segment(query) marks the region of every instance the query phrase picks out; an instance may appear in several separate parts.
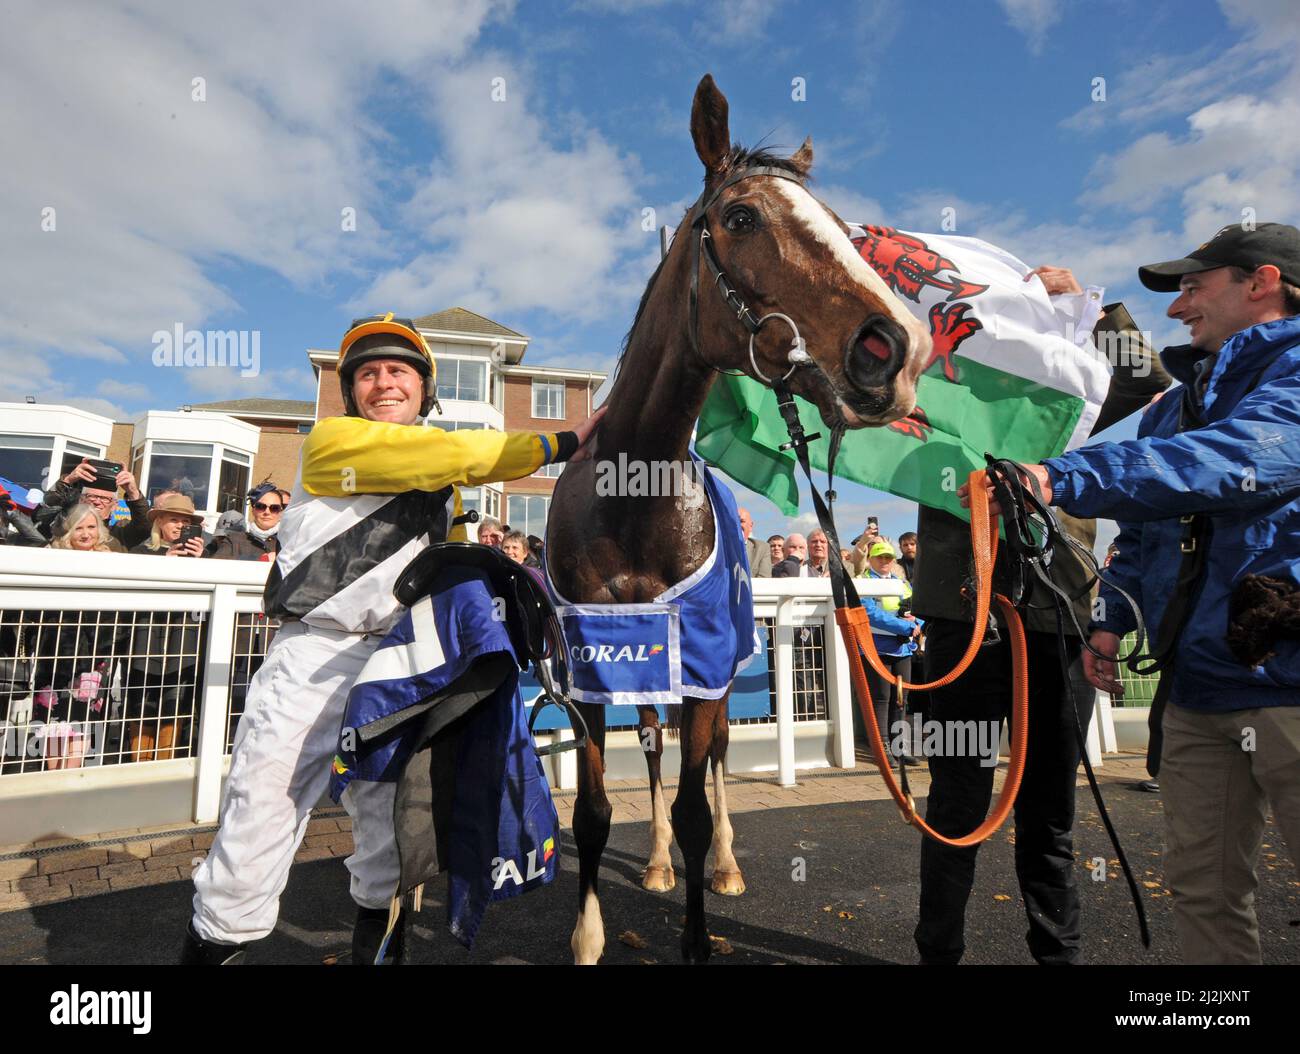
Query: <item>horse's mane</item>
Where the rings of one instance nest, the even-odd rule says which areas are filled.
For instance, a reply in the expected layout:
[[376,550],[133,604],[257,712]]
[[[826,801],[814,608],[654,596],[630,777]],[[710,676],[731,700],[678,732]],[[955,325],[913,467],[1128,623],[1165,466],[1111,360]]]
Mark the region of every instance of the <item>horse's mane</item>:
[[[738,143],[733,143],[731,150],[719,172],[719,177],[724,177],[740,169],[764,167],[776,168],[798,176],[802,182],[807,179],[807,175],[791,158],[775,154],[761,142],[749,149]],[[614,372],[620,368],[631,338],[641,319],[647,303],[667,256],[665,255],[660,261],[645,287],[632,323],[623,339]]]

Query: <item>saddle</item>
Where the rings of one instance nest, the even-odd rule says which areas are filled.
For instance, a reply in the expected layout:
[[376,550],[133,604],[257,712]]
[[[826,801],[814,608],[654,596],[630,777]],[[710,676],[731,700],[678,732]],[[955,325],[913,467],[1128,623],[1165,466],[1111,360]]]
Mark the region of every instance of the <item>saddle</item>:
[[[469,567],[486,575],[494,595],[503,602],[506,627],[521,671],[532,665],[544,696],[533,705],[528,727],[531,734],[540,711],[553,704],[566,711],[575,734],[575,739],[535,748],[537,755],[543,756],[586,746],[588,733],[585,721],[569,697],[569,678],[563,632],[556,612],[540,573],[515,562],[498,549],[477,543],[448,542],[429,545],[401,572],[394,586],[394,594],[402,605],[410,607],[430,592],[443,570],[449,567]],[[558,677],[558,687],[550,669],[553,663]]]

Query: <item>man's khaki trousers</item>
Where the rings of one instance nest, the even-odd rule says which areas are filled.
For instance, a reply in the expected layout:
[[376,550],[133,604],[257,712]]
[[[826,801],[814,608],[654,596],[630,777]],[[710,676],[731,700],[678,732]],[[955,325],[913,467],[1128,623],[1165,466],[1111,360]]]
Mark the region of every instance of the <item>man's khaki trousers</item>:
[[1300,873],[1300,705],[1268,707],[1214,714],[1189,710],[1170,703],[1163,716],[1164,742],[1159,777],[1168,829],[1166,876],[1174,897],[1175,916],[1185,962],[1197,964],[1258,964],[1261,960],[1255,893],[1267,807],[1282,831],[1293,862]]

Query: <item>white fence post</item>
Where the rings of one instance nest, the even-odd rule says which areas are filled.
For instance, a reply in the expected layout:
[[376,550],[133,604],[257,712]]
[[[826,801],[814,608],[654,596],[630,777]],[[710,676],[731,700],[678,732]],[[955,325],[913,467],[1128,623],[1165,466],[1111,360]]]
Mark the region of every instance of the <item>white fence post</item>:
[[774,624],[776,640],[776,709],[779,782],[781,786],[795,786],[794,710],[793,699],[794,690],[792,609],[794,600],[791,596],[778,601]]
[[828,714],[833,723],[833,763],[837,768],[850,769],[855,767],[856,759],[853,720],[854,705],[848,655],[840,637],[833,604],[824,621],[825,660],[827,679]]
[[231,657],[233,650],[236,586],[217,584],[213,588],[208,616],[208,631],[202,706],[197,739],[193,818],[196,823],[211,823],[217,820],[219,811],[231,678]]

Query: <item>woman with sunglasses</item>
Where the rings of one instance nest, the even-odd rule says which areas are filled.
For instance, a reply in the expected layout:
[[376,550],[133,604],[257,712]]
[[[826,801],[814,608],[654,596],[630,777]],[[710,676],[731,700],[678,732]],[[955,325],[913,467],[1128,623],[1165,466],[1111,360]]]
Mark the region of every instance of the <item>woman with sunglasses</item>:
[[249,510],[243,529],[231,528],[211,541],[204,554],[208,558],[258,561],[272,561],[279,550],[278,530],[286,502],[281,492],[271,483],[265,482],[248,493]]

